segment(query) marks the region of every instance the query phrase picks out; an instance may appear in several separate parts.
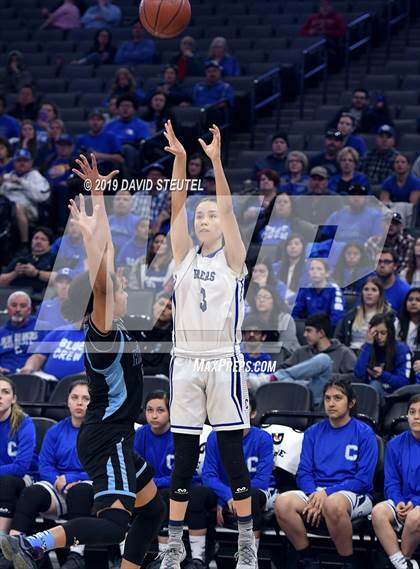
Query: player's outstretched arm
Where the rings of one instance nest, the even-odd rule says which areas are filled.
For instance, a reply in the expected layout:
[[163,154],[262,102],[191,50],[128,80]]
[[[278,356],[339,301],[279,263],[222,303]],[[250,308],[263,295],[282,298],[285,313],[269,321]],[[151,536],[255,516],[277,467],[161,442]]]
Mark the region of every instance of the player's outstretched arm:
[[172,250],[176,265],[181,262],[193,246],[193,242],[189,235],[187,214],[186,210],[187,186],[185,182],[186,172],[186,152],[182,144],[177,138],[175,134],[170,119],[165,124],[165,129],[164,134],[169,144],[164,149],[175,156],[174,160],[172,174],[172,180],[180,183],[183,179],[182,189],[172,192],[171,211],[171,240]]
[[[104,246],[104,239],[101,232],[104,222],[101,218],[107,214],[101,208],[99,204],[95,204],[92,215],[87,215],[85,207],[85,201],[83,195],[80,195],[80,203],[79,208],[74,200],[70,200],[69,208],[71,213],[70,223],[77,225],[82,233],[84,245],[86,252],[89,275],[94,297],[92,316],[93,321],[98,329],[103,332],[111,330],[114,308],[114,296],[113,283],[110,276],[111,270],[109,264],[108,242],[106,241]],[[81,303],[85,300],[81,298]],[[107,219],[105,224],[108,224]]]
[[200,137],[199,142],[205,152],[211,161],[215,176],[217,202],[225,244],[224,248],[227,261],[232,270],[238,273],[242,272],[246,256],[246,251],[235,215],[232,200],[230,189],[225,175],[221,159],[221,136],[219,128],[215,124],[209,129],[213,136],[211,143],[207,145]]

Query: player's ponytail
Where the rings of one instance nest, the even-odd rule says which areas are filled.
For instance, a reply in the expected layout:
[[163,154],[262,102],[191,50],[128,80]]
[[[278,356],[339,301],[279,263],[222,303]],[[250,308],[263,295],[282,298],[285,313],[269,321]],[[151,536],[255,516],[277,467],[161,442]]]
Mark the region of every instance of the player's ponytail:
[[[19,428],[25,416],[27,416],[20,406],[16,401],[11,407],[10,424],[10,436],[14,436]],[[9,384],[13,394],[16,398],[16,388],[14,382],[9,378],[4,376],[0,376],[0,381],[3,381]]]

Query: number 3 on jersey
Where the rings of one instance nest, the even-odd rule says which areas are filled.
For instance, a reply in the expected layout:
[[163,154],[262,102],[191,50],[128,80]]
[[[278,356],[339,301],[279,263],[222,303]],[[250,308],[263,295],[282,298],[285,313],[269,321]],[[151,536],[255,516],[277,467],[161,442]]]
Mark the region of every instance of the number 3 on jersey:
[[204,288],[202,288],[201,287],[200,292],[202,296],[202,299],[200,303],[200,308],[204,313],[207,309],[207,303],[206,296],[206,292]]

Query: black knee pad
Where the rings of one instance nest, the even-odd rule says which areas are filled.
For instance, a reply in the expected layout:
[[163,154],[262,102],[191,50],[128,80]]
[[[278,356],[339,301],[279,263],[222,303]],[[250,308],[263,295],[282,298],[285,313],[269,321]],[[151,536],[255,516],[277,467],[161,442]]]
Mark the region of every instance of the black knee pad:
[[13,517],[12,525],[12,529],[17,530],[23,533],[28,534],[31,530],[34,524],[36,517],[39,513],[48,511],[51,506],[51,495],[46,488],[37,483],[32,486],[24,488],[20,495],[16,505],[15,513]]
[[89,516],[93,505],[94,496],[93,485],[86,483],[79,483],[68,490],[66,501],[67,505],[67,519],[73,519],[79,517]]
[[131,515],[128,511],[117,508],[109,508],[98,513],[98,517],[86,517],[74,519],[63,525],[66,536],[66,546],[82,544],[91,545],[108,545],[117,544],[124,540],[129,524]]
[[97,516],[101,521],[108,522],[109,527],[110,531],[109,538],[110,536],[110,543],[119,543],[125,539],[125,536],[129,526],[131,515],[128,511],[122,509],[116,508],[110,508],[100,512],[99,512]]
[[22,478],[7,475],[0,477],[0,509],[1,517],[8,518],[12,518],[14,514],[16,505],[19,497],[22,491],[25,487],[25,483]]
[[218,447],[223,465],[228,475],[234,500],[242,500],[250,497],[250,490],[251,486],[249,473],[246,466],[243,450],[243,430],[234,430],[230,431],[217,431]]
[[176,501],[184,502],[189,500],[189,495],[192,479],[198,463],[200,447],[200,437],[197,435],[189,435],[174,433],[173,437],[174,441],[175,457],[175,461],[171,481],[171,491],[170,498]]

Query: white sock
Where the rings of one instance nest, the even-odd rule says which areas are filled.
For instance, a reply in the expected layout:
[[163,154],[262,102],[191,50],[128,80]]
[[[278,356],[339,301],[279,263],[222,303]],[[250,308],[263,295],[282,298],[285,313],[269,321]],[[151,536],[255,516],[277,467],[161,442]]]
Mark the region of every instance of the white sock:
[[191,536],[190,534],[189,539],[191,549],[192,559],[199,559],[204,562],[205,560],[205,554],[206,536]]
[[258,551],[259,548],[260,538],[255,537],[255,542],[256,550]]
[[168,543],[166,542],[160,542],[159,540],[158,545],[158,549],[159,553],[161,553],[167,550],[168,547]]
[[123,556],[125,547],[125,539],[119,544],[120,552],[121,556]]
[[388,557],[395,568],[396,569],[407,569],[407,565],[405,556],[403,555],[401,551],[398,552],[391,556]]
[[77,553],[81,556],[83,557],[85,548],[85,545],[73,545],[71,546],[70,547],[70,551],[73,552]]

